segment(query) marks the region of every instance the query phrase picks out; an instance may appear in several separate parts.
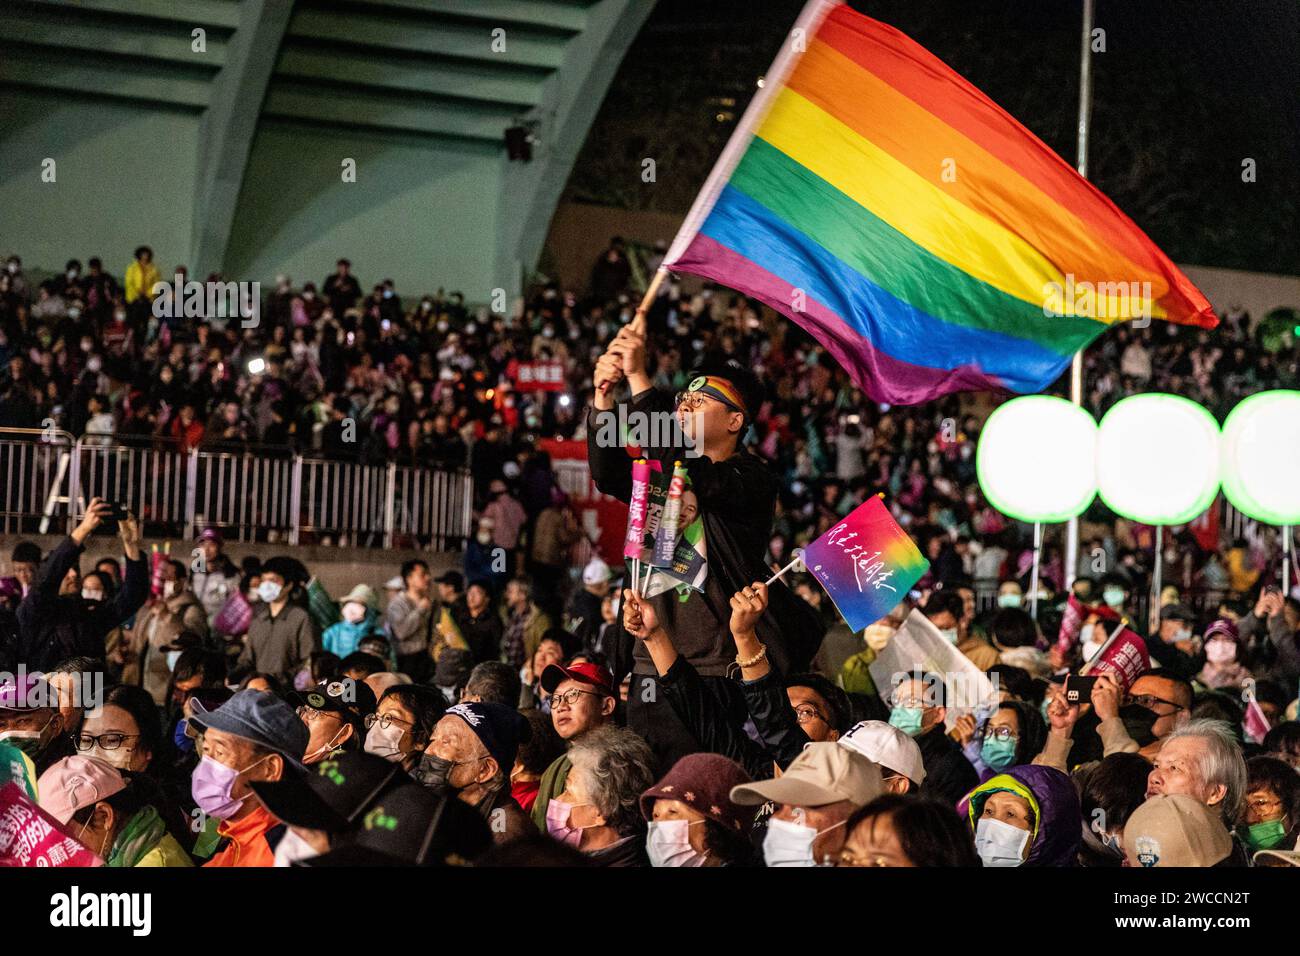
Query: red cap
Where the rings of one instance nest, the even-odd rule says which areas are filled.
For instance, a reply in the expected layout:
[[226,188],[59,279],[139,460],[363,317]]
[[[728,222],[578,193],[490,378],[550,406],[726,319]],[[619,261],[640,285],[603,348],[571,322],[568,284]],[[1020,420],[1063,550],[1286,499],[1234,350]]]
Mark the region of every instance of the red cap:
[[608,669],[600,665],[588,662],[582,662],[566,667],[554,664],[549,665],[542,673],[539,683],[547,694],[553,693],[564,680],[570,679],[595,686],[608,696],[614,696],[613,679]]

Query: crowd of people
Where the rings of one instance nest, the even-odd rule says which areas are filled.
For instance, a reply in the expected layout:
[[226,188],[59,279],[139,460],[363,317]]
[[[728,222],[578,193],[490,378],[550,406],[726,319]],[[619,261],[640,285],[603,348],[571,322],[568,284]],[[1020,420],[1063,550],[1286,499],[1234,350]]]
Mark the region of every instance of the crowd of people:
[[[1169,535],[1162,592],[1146,605],[1154,555],[1151,531],[1098,510],[1086,516],[1077,577],[1068,583],[1060,547],[1047,547],[1034,592],[1025,533],[981,499],[973,470],[980,415],[956,398],[908,409],[870,403],[809,337],[767,311],[708,287],[689,293],[672,282],[637,325],[625,251],[617,240],[597,264],[585,298],[543,286],[512,316],[466,311],[458,295],[425,296],[409,311],[386,280],[367,297],[345,260],[318,288],[281,279],[252,329],[230,319],[159,320],[147,305],[157,269],[143,246],[119,286],[96,259],[30,291],[16,258],[0,278],[0,346],[5,362],[0,424],[31,426],[49,417],[78,435],[289,447],[314,453],[470,467],[478,527],[454,566],[436,575],[422,558],[331,595],[297,556],[229,556],[219,528],[204,530],[192,563],[145,552],[137,522],[96,498],[68,537],[49,552],[23,541],[0,588],[0,746],[28,794],[66,833],[111,866],[434,865],[1246,866],[1300,863],[1299,589],[1280,587],[1275,540],[1223,538],[1215,548],[1187,529]],[[601,422],[617,413],[669,414],[701,454],[683,459],[701,523],[708,572],[699,584],[652,590],[599,558],[573,565],[583,531],[536,441],[548,436],[584,439],[595,487],[624,502],[631,496],[631,457],[599,439]],[[1224,412],[1249,391],[1297,383],[1296,353],[1266,354],[1243,320],[1211,333],[1164,325],[1108,332],[1089,353],[1088,401],[1097,414],[1131,390],[1178,390]],[[778,564],[878,491],[930,560],[930,571],[888,617],[855,634],[810,575],[764,584]],[[914,607],[997,687],[997,705],[971,711],[949,698],[947,674],[872,671]],[[1067,698],[1064,679],[1094,654],[1120,615],[1146,642],[1152,666],[1128,685],[1102,674],[1082,700]],[[512,362],[560,361],[569,391],[517,389]],[[116,525],[123,557],[80,566],[88,538]],[[683,455],[676,444],[640,450],[670,467]],[[93,701],[75,693],[93,673],[105,686]],[[342,440],[343,419],[359,421],[357,448]]]

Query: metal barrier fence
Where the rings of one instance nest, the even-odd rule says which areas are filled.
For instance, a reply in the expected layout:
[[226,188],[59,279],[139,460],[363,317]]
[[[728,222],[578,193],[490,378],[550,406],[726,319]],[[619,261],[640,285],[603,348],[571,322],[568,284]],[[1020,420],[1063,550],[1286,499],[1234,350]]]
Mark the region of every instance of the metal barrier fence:
[[63,431],[0,428],[0,478],[5,484],[0,506],[0,530],[7,534],[54,533],[74,527],[89,500],[97,496],[126,506],[138,517],[147,536],[193,539],[203,527],[217,527],[231,540],[300,543],[314,541],[359,547],[456,549],[470,533],[473,483],[467,470],[447,471],[393,463],[379,465],[306,458],[281,449],[243,449],[199,448],[187,452],[168,440],[93,437],[78,439]]

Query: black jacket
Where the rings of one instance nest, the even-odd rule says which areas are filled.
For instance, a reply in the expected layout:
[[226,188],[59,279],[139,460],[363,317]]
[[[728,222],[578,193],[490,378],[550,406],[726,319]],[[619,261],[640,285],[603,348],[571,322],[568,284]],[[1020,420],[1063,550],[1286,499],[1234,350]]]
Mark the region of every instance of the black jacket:
[[145,559],[127,560],[123,584],[112,599],[93,604],[77,595],[59,595],[59,587],[69,569],[75,566],[83,549],[69,536],[53,550],[39,568],[32,586],[17,611],[19,629],[17,660],[31,670],[49,670],[70,657],[81,656],[102,659],[105,654],[105,638],[109,631],[130,619],[147,600],[149,589],[149,574]]
[[[688,456],[682,447],[642,448],[643,454],[671,469],[675,460],[681,460],[689,475],[703,521],[708,574],[728,598],[746,584],[772,576],[763,561],[773,523],[778,484],[767,462],[742,449],[724,461]],[[775,671],[787,674],[807,670],[826,629],[814,609],[779,581],[769,588],[769,612],[757,622],[758,637],[768,646],[768,658]],[[631,459],[623,445],[603,440],[614,430],[603,424],[619,413],[617,408],[606,412],[590,411],[587,424],[588,455],[593,481],[600,491],[627,503],[631,497]],[[606,651],[615,682],[631,670],[633,640],[621,626],[621,595],[617,629]],[[672,396],[652,388],[630,399],[627,412],[664,415],[673,414]],[[719,608],[716,613],[729,615],[729,609]]]
[[947,736],[944,725],[940,724],[916,738],[921,754],[926,777],[921,787],[921,792],[953,807],[979,783],[979,776],[973,765],[966,759],[957,743]]
[[[675,713],[705,751],[724,755],[741,764],[754,780],[772,778],[774,762],[784,770],[809,741],[796,719],[783,685],[774,671],[753,682],[718,679],[704,681],[685,657],[679,656],[666,674],[657,679]],[[752,720],[762,742],[756,742],[745,731],[746,716]]]

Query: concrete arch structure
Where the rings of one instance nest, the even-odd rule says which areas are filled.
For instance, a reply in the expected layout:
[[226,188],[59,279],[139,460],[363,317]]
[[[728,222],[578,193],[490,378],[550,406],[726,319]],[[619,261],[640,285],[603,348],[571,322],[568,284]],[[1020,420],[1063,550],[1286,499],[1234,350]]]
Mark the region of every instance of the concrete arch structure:
[[[137,244],[151,244],[163,273],[184,263],[196,278],[217,270],[230,279],[269,282],[279,272],[318,282],[339,256],[348,256],[364,284],[392,277],[401,293],[460,288],[470,302],[486,302],[497,287],[513,294],[536,261],[572,164],[611,80],[655,0],[10,0],[5,11],[6,55],[0,59],[0,207],[8,211],[0,252],[19,251],[29,272],[60,271],[66,257],[98,255],[119,275]],[[535,127],[537,140],[530,163],[508,161],[503,132],[520,121]],[[344,162],[355,162],[356,182],[344,182]]]

